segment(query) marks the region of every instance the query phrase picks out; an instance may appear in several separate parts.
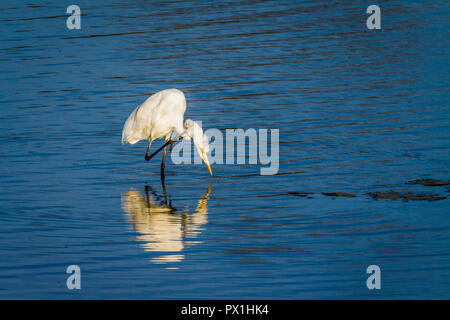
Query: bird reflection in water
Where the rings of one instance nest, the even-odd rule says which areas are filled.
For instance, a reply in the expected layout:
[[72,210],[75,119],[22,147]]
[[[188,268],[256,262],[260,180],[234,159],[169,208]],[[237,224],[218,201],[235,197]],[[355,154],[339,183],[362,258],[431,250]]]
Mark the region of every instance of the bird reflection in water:
[[192,213],[183,209],[183,213],[176,213],[177,209],[172,205],[172,201],[168,199],[164,181],[162,178],[163,196],[159,196],[150,186],[145,186],[145,195],[142,195],[139,191],[131,189],[122,196],[122,205],[123,209],[127,214],[133,225],[133,229],[139,234],[136,237],[145,251],[160,252],[167,253],[149,261],[156,263],[165,263],[178,262],[184,259],[182,252],[185,246],[200,243],[200,241],[193,240],[201,233],[203,227],[207,222],[207,203],[211,189],[211,184],[207,189],[204,195],[199,199],[196,208]]

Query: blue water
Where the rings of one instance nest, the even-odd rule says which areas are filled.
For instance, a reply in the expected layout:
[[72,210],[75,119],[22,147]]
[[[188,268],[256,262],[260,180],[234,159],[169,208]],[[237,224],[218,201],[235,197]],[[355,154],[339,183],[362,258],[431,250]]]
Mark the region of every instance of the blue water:
[[[447,2],[392,1],[380,3],[382,30],[367,30],[367,4],[354,1],[147,1],[79,1],[75,3],[82,9],[81,30],[66,29],[66,1],[1,1],[0,10],[0,298],[65,299],[96,298],[131,298],[146,299],[191,298],[349,299],[450,298],[450,233],[449,186],[427,186],[405,183],[417,179],[450,179],[449,24],[449,6]],[[212,165],[214,176],[210,177],[204,165],[166,163],[165,193],[159,176],[160,156],[147,163],[143,159],[146,143],[120,145],[122,125],[131,111],[151,94],[168,87],[183,90],[188,102],[187,117],[203,121],[203,128],[280,129],[280,174],[261,177],[259,165]],[[379,192],[436,194],[447,199],[434,201],[375,199],[366,193]],[[66,267],[75,264],[81,268],[81,290],[66,289]],[[381,290],[366,289],[366,267],[375,264],[381,268]],[[352,193],[352,198],[326,196],[327,191]]]

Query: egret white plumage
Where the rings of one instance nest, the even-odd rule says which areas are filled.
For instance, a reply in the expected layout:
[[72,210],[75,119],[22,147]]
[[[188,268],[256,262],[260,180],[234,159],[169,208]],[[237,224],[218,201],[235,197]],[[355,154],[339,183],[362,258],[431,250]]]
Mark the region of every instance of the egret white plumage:
[[[160,149],[164,149],[161,165],[161,174],[164,170],[167,145],[171,145],[180,138],[188,140],[192,139],[197,150],[203,160],[207,166],[211,176],[212,174],[207,155],[209,151],[209,144],[208,139],[198,124],[189,118],[183,124],[184,115],[186,108],[186,100],[183,92],[177,89],[167,89],[158,92],[152,95],[148,98],[131,113],[124,125],[122,133],[122,144],[127,143],[134,144],[141,140],[147,139],[149,142],[145,158],[148,162]],[[165,138],[166,143],[149,157],[149,150],[154,139]],[[171,141],[171,136],[174,131],[177,133],[177,137]]]

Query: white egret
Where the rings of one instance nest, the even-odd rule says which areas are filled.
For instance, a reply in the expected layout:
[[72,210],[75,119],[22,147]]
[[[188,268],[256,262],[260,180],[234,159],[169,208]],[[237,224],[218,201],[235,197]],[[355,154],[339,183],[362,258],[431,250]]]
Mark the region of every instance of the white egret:
[[[205,163],[211,175],[212,173],[207,155],[209,151],[209,144],[208,139],[198,124],[189,118],[183,124],[184,115],[186,108],[186,100],[182,91],[175,89],[167,89],[158,92],[152,95],[148,98],[131,113],[124,125],[122,135],[122,144],[127,143],[134,144],[141,140],[148,139],[149,143],[145,157],[145,160],[149,160],[162,149],[164,150],[161,166],[161,175],[164,170],[167,145],[172,144],[182,138],[190,141],[191,137],[198,152]],[[152,141],[159,138],[165,138],[166,143],[150,156],[148,155]],[[178,136],[172,140],[170,138],[174,130]]]

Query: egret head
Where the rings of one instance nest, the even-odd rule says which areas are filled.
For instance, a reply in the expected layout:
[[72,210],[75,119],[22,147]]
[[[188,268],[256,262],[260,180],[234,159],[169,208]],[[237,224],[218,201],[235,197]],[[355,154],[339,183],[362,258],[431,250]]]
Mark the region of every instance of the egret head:
[[205,163],[211,175],[212,173],[207,155],[210,150],[208,137],[204,134],[202,129],[199,124],[188,118],[184,123],[185,132],[182,137],[187,140],[193,139],[194,144],[198,152]]

